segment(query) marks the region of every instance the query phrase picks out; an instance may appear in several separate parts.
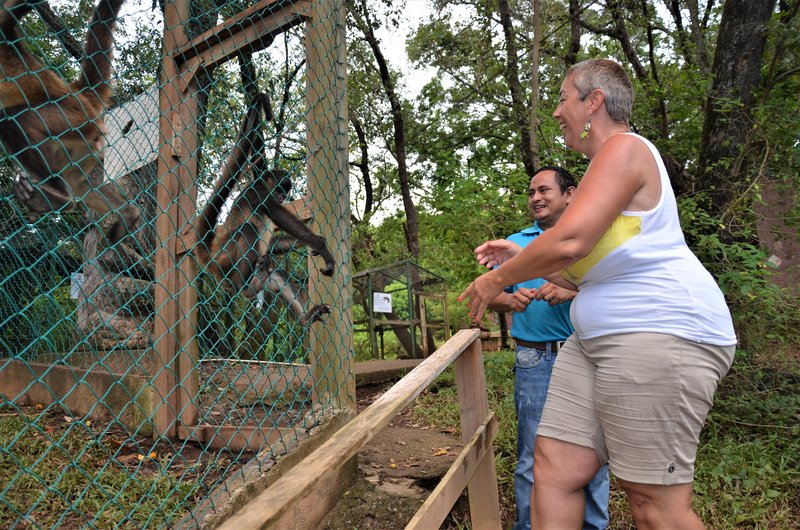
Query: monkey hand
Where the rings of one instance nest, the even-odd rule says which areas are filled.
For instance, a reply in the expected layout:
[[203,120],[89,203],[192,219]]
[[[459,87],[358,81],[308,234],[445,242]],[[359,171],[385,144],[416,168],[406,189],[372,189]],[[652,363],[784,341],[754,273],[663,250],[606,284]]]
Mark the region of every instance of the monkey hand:
[[[319,269],[321,273],[326,276],[332,276],[334,271],[335,266],[335,262],[328,252],[328,255],[323,256],[325,259],[325,266]],[[312,255],[317,256],[321,255],[321,253],[316,251],[312,250]]]
[[110,228],[108,232],[109,241],[113,244],[117,243],[127,235],[132,232],[140,217],[140,212],[139,208],[131,204],[127,204],[119,213],[119,217]]
[[31,223],[35,222],[40,218],[40,214],[45,212],[49,209],[42,209],[43,201],[34,202],[34,193],[38,194],[29,179],[19,174],[17,179],[14,183],[14,196],[28,208],[28,218]]
[[323,315],[330,314],[330,308],[326,305],[320,304],[314,306],[306,313],[301,317],[300,322],[303,325],[309,325],[317,321],[322,321]]
[[335,263],[331,262],[326,262],[325,267],[321,268],[320,271],[323,275],[328,276],[332,276],[334,271]]
[[67,209],[71,208],[72,199],[69,197],[42,183],[35,185],[25,174],[18,174],[16,181],[14,183],[14,195],[20,202],[24,203],[28,210],[28,218],[31,223],[35,222],[44,214],[65,205],[69,205]]

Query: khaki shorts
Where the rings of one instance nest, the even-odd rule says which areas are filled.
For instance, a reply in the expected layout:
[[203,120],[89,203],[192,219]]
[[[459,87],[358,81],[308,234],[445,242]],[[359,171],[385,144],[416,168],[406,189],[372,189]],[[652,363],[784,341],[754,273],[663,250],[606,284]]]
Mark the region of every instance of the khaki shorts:
[[581,341],[574,334],[560,350],[554,367],[538,435],[558,439],[595,449],[602,464],[607,461],[612,472],[619,478],[636,483],[667,485],[693,482],[694,466],[700,431],[710,408],[717,385],[732,363],[735,347],[700,344],[669,335],[652,333],[626,333]]

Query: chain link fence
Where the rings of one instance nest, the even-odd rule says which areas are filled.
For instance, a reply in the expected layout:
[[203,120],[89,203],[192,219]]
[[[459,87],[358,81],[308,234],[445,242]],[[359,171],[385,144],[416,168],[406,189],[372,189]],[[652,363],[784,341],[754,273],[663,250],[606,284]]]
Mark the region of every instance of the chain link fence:
[[[73,210],[54,202],[38,219],[19,192],[19,179],[46,195],[67,177],[57,173],[40,182],[30,178],[22,160],[27,149],[55,157],[28,135],[21,150],[4,142],[0,177],[0,528],[210,528],[225,517],[234,501],[297,448],[319,436],[334,419],[353,414],[353,393],[344,29],[344,6],[339,0],[177,1],[161,4],[127,0],[114,33],[113,94],[103,115],[105,149],[92,154],[100,163],[85,179],[93,185]],[[0,43],[0,94],[49,69],[70,82],[79,78],[93,6],[85,1],[72,5],[39,3],[20,19],[20,40]],[[209,240],[199,230],[204,206],[214,195],[214,184],[224,167],[233,168],[235,183],[218,221],[237,220],[221,237],[231,237],[237,245],[210,249],[210,267],[197,257]],[[141,213],[138,221],[117,243],[110,235],[120,219],[116,207],[105,213],[86,205],[88,193],[110,185]],[[305,239],[266,221],[277,203],[324,239],[335,264],[331,272]],[[22,112],[3,103],[2,122],[25,130],[24,116],[36,115],[48,102],[28,98]],[[259,93],[268,94],[273,116],[261,111],[255,132],[243,140],[239,133]],[[19,42],[43,62],[43,68],[14,74],[6,54],[20,53]],[[237,143],[252,147],[241,167],[229,165]],[[270,191],[253,204],[245,191],[262,180]],[[283,169],[287,181],[264,180],[263,167]],[[230,268],[221,277],[212,271],[230,257]],[[18,15],[8,0],[0,16]],[[48,122],[48,141],[62,142]]]

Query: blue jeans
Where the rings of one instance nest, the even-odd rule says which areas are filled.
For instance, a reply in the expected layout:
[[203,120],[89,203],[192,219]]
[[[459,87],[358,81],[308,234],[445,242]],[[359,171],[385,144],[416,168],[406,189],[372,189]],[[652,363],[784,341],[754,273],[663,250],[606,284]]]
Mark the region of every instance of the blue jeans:
[[[537,429],[545,402],[550,379],[556,356],[555,352],[534,349],[517,346],[516,350],[514,399],[517,416],[518,463],[515,473],[516,522],[512,530],[530,530],[530,513],[531,491],[533,484],[534,447]],[[609,489],[608,465],[604,464],[584,489],[585,497],[584,530],[605,529],[609,521],[608,507]]]

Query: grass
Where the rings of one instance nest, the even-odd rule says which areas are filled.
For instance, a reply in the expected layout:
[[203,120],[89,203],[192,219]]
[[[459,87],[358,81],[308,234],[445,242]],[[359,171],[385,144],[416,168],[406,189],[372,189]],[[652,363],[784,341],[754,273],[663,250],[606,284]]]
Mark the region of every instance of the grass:
[[[782,357],[780,363],[759,359],[740,351],[728,376],[722,381],[701,437],[696,466],[694,508],[708,527],[720,530],[735,529],[779,529],[800,528],[800,363],[796,357]],[[514,518],[513,472],[516,465],[516,421],[513,403],[513,351],[485,353],[485,369],[490,405],[498,414],[500,430],[494,444],[503,526],[510,527]],[[458,400],[453,371],[450,367],[418,398],[414,413],[421,422],[444,427],[459,427]],[[633,529],[626,498],[612,478],[612,488],[610,502],[611,530]]]
[[199,481],[180,480],[180,476],[161,464],[159,455],[137,457],[136,451],[127,459],[119,457],[123,454],[119,447],[96,435],[91,426],[77,421],[56,423],[50,413],[33,414],[16,411],[0,416],[0,528],[110,528],[129,529],[161,526],[164,521],[174,521],[196,502],[195,496],[200,488]]
[[[136,452],[147,453],[151,450],[146,442],[129,444],[104,435],[97,427],[79,421],[67,422],[54,411],[35,412],[3,407],[0,411],[0,527],[79,528],[158,528],[177,520],[204,495],[204,482],[214,482],[214,476],[230,472],[230,463],[222,460],[182,457],[159,450],[157,458],[138,460]],[[760,358],[739,351],[731,372],[722,382],[702,436],[697,460],[694,507],[711,529],[779,529],[800,528],[800,363],[796,356]],[[499,431],[494,443],[504,529],[510,527],[514,517],[513,471],[516,465],[516,421],[513,402],[513,351],[486,353],[484,365],[490,404],[498,415]],[[421,423],[459,429],[460,422],[457,392],[452,368],[437,378],[415,403],[414,414]],[[633,529],[625,496],[612,480],[610,530]]]

